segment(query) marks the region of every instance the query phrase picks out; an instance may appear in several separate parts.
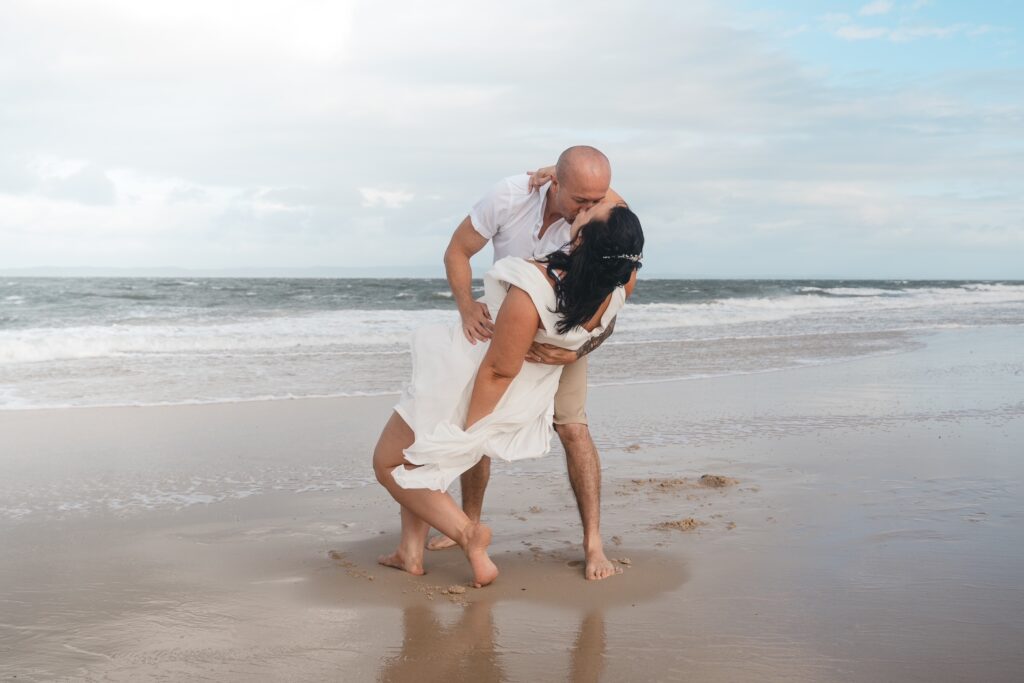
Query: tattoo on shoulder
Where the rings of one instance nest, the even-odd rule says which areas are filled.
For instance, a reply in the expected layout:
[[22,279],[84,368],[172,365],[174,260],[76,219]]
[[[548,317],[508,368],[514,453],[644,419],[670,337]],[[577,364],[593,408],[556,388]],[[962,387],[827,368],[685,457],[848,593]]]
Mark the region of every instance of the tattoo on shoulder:
[[576,355],[577,359],[587,355],[600,346],[613,332],[618,317],[612,319],[604,331],[600,335],[589,340],[579,347],[576,351]]

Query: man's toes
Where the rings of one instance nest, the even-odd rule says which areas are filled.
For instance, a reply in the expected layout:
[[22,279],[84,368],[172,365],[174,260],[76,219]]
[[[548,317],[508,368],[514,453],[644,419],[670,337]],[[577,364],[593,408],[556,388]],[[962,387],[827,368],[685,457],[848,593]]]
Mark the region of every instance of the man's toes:
[[616,567],[609,562],[603,563],[595,563],[586,567],[585,578],[588,580],[602,580],[611,576],[621,573],[621,569]]
[[392,567],[403,568],[402,564],[397,552],[389,555],[380,555],[377,559],[378,564]]
[[440,550],[454,547],[458,544],[447,536],[439,535],[431,538],[428,542],[426,546],[428,550]]

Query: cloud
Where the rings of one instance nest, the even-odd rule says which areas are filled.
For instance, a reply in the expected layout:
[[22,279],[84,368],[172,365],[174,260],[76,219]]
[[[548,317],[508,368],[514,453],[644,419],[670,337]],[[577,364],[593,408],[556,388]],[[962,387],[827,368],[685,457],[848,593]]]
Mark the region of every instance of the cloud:
[[396,209],[401,207],[411,201],[415,198],[415,194],[407,192],[394,190],[386,190],[374,188],[359,188],[359,192],[363,199],[363,206],[371,208],[378,206],[382,206],[392,209]]
[[886,0],[875,0],[864,5],[858,10],[858,14],[865,16],[870,16],[883,15],[887,14],[893,9],[893,3]]
[[869,40],[883,38],[890,34],[890,30],[883,27],[863,27],[855,25],[848,25],[838,28],[835,32],[837,36],[845,40],[855,41],[864,40]]
[[867,27],[851,24],[837,27],[834,32],[837,37],[849,41],[856,41],[885,39],[894,43],[905,43],[922,39],[947,39],[959,34],[964,34],[975,37],[993,33],[1001,31],[998,27],[988,25],[976,26],[968,24],[956,24],[944,26],[930,26],[926,25],[902,26],[896,28],[878,27]]
[[889,33],[890,40],[894,42],[907,42],[923,38],[945,39],[963,31],[969,27],[965,24],[957,24],[948,26],[915,26],[895,29]]
[[[568,144],[591,143],[607,151],[614,164],[614,184],[640,212],[650,244],[647,272],[747,273],[797,271],[815,258],[846,273],[871,274],[879,249],[909,250],[916,239],[955,257],[965,240],[997,257],[1021,246],[1022,116],[1019,71],[994,69],[902,79],[900,88],[845,79],[826,62],[801,61],[750,22],[740,26],[716,3],[555,3],[530,0],[483,9],[476,3],[252,2],[238,15],[224,3],[47,2],[10,0],[0,6],[0,111],[5,146],[0,155],[0,268],[37,265],[260,266],[360,265],[368,252],[380,266],[435,264],[467,208],[498,178],[550,162]],[[845,14],[810,24],[851,40],[939,38],[931,29],[861,27]]]
[[819,17],[821,21],[827,24],[848,23],[851,19],[850,15],[843,13],[827,13]]

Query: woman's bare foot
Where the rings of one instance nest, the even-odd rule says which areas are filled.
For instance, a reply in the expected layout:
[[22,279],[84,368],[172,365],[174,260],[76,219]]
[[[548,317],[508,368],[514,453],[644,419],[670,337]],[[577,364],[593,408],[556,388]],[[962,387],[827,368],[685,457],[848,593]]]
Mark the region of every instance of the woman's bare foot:
[[465,529],[465,542],[464,551],[471,565],[474,576],[474,587],[479,588],[490,584],[497,578],[499,571],[486,552],[491,540],[491,530],[484,524],[471,522]]
[[456,542],[443,534],[439,534],[430,538],[426,546],[427,549],[433,551],[447,549],[457,546]]
[[402,570],[417,576],[425,574],[423,567],[422,556],[416,557],[404,552],[402,548],[398,548],[393,554],[379,556],[377,560],[379,564]]

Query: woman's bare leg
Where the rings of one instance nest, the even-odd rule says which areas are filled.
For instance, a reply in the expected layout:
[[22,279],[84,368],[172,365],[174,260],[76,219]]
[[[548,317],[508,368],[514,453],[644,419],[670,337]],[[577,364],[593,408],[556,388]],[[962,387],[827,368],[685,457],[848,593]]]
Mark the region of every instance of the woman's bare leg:
[[[422,571],[423,546],[429,527],[434,527],[457,542],[463,549],[471,565],[476,587],[487,585],[497,577],[498,571],[486,552],[491,539],[490,529],[482,524],[472,521],[446,492],[424,489],[404,489],[396,483],[390,471],[405,464],[403,451],[414,443],[414,433],[397,413],[393,413],[381,434],[374,453],[374,469],[378,480],[403,508],[403,540],[396,554],[381,559],[397,558],[397,564],[389,562],[384,563],[410,571],[413,567]],[[418,545],[412,547],[414,539]],[[407,530],[406,519],[410,522]]]

